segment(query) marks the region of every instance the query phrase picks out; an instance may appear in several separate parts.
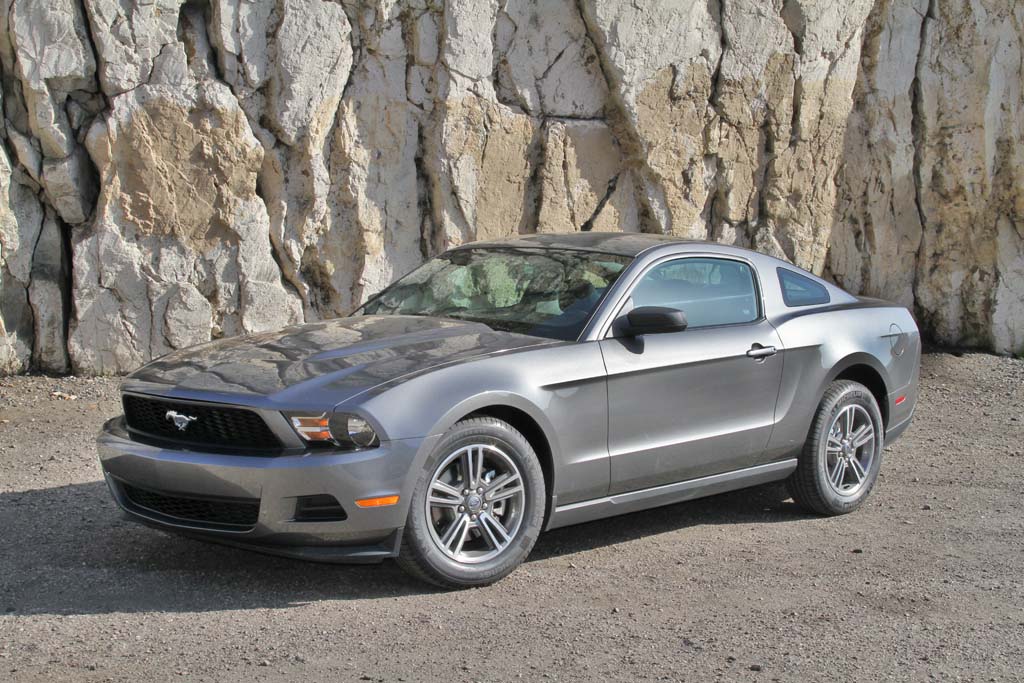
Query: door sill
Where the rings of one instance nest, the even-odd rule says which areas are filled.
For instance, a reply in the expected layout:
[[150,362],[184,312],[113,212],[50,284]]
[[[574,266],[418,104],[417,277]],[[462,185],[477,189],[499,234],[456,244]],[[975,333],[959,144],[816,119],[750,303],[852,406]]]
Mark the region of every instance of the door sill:
[[781,461],[659,486],[556,507],[550,518],[547,529],[552,529],[680,502],[784,479],[796,468],[798,461],[794,458]]

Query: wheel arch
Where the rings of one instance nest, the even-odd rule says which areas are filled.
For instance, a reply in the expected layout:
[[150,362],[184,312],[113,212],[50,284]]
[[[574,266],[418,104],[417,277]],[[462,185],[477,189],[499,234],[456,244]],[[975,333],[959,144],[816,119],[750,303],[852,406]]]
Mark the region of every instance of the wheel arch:
[[556,465],[559,449],[556,433],[542,410],[525,398],[517,394],[500,392],[487,392],[461,402],[450,410],[436,425],[431,433],[442,434],[459,421],[472,417],[489,416],[506,422],[522,433],[534,449],[543,471],[546,493],[545,528],[554,506],[557,475]]
[[888,387],[885,370],[877,360],[867,353],[856,353],[846,357],[834,366],[820,392],[821,397],[832,382],[839,380],[848,380],[857,382],[867,387],[874,397],[882,414],[883,426],[883,432],[888,426],[889,420]]

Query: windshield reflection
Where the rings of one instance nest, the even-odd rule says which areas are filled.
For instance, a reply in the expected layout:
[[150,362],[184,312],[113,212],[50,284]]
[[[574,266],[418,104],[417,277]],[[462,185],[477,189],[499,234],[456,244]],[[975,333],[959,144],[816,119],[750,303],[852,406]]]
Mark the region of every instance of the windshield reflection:
[[576,340],[596,310],[605,293],[632,259],[625,256],[587,251],[497,247],[456,249],[433,259],[387,288],[356,312],[367,315],[396,314],[448,318],[482,323],[493,329],[561,340]]

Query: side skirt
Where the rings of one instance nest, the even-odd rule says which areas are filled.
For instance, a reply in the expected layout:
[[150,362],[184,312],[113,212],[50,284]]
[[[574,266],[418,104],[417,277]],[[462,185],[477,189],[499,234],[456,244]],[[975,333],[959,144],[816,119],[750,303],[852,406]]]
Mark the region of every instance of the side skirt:
[[797,467],[796,458],[646,489],[556,507],[549,520],[547,530],[581,523],[717,494],[784,479]]

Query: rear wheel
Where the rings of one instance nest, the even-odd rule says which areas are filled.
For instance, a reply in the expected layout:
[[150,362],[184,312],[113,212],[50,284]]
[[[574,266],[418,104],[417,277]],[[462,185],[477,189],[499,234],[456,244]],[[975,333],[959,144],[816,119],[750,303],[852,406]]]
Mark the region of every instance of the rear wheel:
[[546,496],[542,471],[533,448],[521,433],[503,421],[488,417],[464,419],[449,430],[429,457],[417,483],[405,529],[399,564],[413,576],[443,587],[468,587],[492,583],[512,572],[526,557],[532,548],[542,525]]
[[884,434],[882,417],[875,398],[866,387],[853,381],[841,380],[832,383],[821,401],[795,472],[787,480],[788,489],[796,502],[807,509],[823,515],[837,515],[851,512],[861,505],[876,483],[881,463]]

